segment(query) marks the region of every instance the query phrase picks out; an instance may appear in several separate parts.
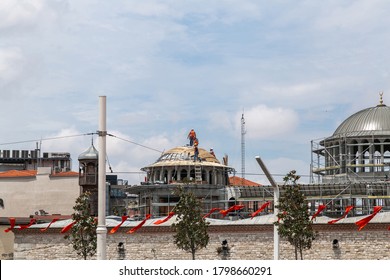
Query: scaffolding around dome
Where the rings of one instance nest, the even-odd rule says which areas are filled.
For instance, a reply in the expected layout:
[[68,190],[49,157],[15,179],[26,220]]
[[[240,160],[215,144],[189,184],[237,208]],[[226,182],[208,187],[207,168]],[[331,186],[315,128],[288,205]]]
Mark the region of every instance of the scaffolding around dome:
[[380,104],[360,111],[352,115],[339,125],[331,137],[311,141],[311,178],[312,182],[345,182],[384,181],[389,179],[390,171],[390,108],[383,104],[382,98]]
[[[364,109],[350,116],[338,126],[332,136],[311,141],[311,166],[310,175],[311,183],[318,186],[316,195],[308,193],[309,200],[315,201],[316,196],[320,200],[330,205],[353,205],[358,208],[353,215],[368,214],[373,206],[380,205],[387,212],[390,208],[390,107],[384,105],[381,92],[378,106]],[[333,197],[327,200],[327,193]],[[305,189],[311,189],[307,185]]]

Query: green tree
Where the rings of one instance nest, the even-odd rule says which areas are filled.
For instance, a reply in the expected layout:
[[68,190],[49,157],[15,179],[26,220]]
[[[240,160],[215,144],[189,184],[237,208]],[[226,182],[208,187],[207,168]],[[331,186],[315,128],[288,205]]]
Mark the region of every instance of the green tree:
[[286,238],[290,244],[294,246],[295,250],[295,259],[298,259],[298,252],[301,260],[303,259],[303,250],[311,249],[312,242],[315,238],[315,233],[312,226],[312,222],[310,219],[310,215],[307,203],[304,195],[300,190],[300,186],[297,182],[301,176],[296,175],[296,171],[294,169],[284,177],[283,195],[280,199],[277,207],[279,210],[278,221],[274,223],[279,226],[278,231],[280,236]]
[[96,231],[97,225],[95,220],[93,216],[91,216],[90,203],[89,199],[90,195],[90,192],[85,192],[78,197],[73,208],[75,212],[72,215],[72,217],[74,224],[69,234],[67,234],[64,238],[70,240],[74,250],[76,251],[78,255],[82,256],[85,261],[88,256],[91,257],[96,254],[97,244],[97,236]]
[[202,217],[202,209],[200,201],[195,197],[194,193],[188,190],[184,190],[181,186],[174,192],[181,198],[175,207],[175,212],[177,216],[177,220],[172,226],[175,231],[174,242],[177,247],[192,254],[192,259],[195,260],[195,255],[197,251],[207,246],[209,241],[208,229],[209,223]]

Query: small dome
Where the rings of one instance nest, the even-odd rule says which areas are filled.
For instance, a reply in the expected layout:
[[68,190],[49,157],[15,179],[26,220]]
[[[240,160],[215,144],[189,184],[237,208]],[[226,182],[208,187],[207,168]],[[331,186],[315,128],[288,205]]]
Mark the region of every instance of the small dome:
[[352,115],[340,124],[338,128],[335,131],[332,137],[344,135],[347,136],[355,136],[378,135],[390,135],[390,108],[383,104],[380,105],[362,110]]
[[93,143],[86,151],[79,155],[78,160],[97,160],[98,158],[98,152],[94,146],[93,147]]

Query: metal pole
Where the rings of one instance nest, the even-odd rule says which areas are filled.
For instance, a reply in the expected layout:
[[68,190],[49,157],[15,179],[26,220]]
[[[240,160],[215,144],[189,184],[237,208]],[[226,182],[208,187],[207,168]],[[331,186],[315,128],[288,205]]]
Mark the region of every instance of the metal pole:
[[99,153],[98,162],[98,223],[96,233],[97,231],[97,260],[106,260],[106,237],[107,233],[106,220],[106,158],[106,137],[107,133],[106,128],[106,96],[99,96],[99,128],[98,133],[99,137],[98,146]]
[[[255,156],[256,160],[260,166],[269,181],[273,187],[274,193],[274,213],[276,218],[279,211],[276,207],[279,203],[279,198],[280,194],[278,185],[277,185],[272,176],[269,172],[267,168],[259,156]],[[274,260],[278,260],[279,258],[279,243],[280,243],[279,239],[278,226],[274,224]]]

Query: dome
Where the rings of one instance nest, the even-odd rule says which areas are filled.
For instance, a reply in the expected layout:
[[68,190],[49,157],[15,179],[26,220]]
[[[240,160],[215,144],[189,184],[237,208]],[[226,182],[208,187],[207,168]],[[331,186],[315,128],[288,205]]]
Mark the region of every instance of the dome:
[[78,160],[97,160],[98,158],[98,152],[94,146],[93,147],[93,143],[88,149],[81,154],[79,155]]
[[344,136],[353,137],[357,136],[378,135],[390,135],[390,108],[385,105],[381,103],[375,107],[371,107],[360,111],[352,115],[340,124],[333,134],[332,139],[333,137]]
[[[147,167],[142,168],[141,171],[151,167],[166,166],[188,166],[189,162],[193,162],[194,150],[194,146],[183,146],[181,147],[176,147],[169,150],[165,152],[158,158],[156,162],[152,164]],[[208,151],[202,148],[198,148],[199,154],[198,156],[201,160],[200,165],[215,166],[221,166],[227,167],[221,164],[218,159],[217,159]]]

